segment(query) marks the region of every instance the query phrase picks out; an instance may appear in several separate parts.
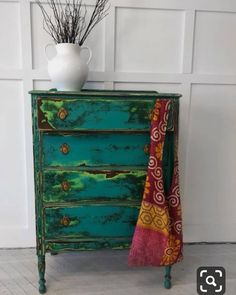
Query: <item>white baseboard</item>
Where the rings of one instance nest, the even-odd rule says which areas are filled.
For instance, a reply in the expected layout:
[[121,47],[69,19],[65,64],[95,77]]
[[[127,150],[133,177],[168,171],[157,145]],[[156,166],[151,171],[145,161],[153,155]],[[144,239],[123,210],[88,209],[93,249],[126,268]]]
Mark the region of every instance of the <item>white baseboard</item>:
[[34,229],[30,228],[0,228],[0,248],[7,248],[30,247],[34,247],[36,246],[35,233]]

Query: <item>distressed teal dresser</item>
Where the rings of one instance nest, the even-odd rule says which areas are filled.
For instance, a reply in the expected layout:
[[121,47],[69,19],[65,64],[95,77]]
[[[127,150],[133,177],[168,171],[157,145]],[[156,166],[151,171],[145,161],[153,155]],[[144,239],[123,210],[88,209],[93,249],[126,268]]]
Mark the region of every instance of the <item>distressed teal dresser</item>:
[[[39,278],[39,293],[45,293],[45,252],[57,253],[63,251],[87,250],[108,248],[117,249],[129,248],[132,238],[142,197],[148,161],[150,120],[152,116],[152,111],[156,98],[173,98],[172,113],[178,114],[178,99],[181,95],[169,94],[160,94],[156,92],[132,91],[86,91],[79,92],[31,91],[32,103],[34,162],[37,247]],[[164,162],[165,186],[167,190],[173,173],[173,136],[172,115],[168,122],[168,132],[164,149]]]

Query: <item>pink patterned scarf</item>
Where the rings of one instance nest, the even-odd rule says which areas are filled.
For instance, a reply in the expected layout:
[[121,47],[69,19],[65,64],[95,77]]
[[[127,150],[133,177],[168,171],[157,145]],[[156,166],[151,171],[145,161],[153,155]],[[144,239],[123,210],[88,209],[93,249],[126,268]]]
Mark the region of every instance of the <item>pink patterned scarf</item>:
[[171,265],[182,259],[182,250],[183,246],[182,237],[182,224],[179,185],[178,160],[177,156],[178,138],[178,127],[177,116],[174,116],[174,138],[175,143],[174,154],[174,168],[171,185],[167,194],[165,194],[163,176],[163,155],[164,145],[170,108],[172,101],[167,99],[158,99],[155,104],[151,126],[151,136],[150,155],[147,175],[142,202],[129,256],[129,266],[166,266]]

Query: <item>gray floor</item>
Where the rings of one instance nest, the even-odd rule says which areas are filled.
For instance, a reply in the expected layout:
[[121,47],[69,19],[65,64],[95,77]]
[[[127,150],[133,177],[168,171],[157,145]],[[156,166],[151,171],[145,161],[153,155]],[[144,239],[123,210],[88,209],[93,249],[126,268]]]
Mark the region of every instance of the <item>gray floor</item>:
[[[226,295],[236,295],[236,245],[226,245],[185,245],[185,256],[184,261],[178,264],[173,267],[173,286],[171,290],[166,290],[162,288],[163,269],[159,268],[131,268],[127,267],[127,251],[106,251],[71,253],[66,253],[55,256],[47,255],[46,261],[47,263],[46,277],[48,290],[46,294],[69,295],[147,295],[160,295],[164,294],[177,295],[188,295],[197,294],[196,289],[196,270],[199,266],[214,265],[226,267],[227,279],[227,286]],[[20,249],[18,250],[0,250],[0,295],[15,295],[38,294],[37,287],[37,269],[35,253],[35,249]]]

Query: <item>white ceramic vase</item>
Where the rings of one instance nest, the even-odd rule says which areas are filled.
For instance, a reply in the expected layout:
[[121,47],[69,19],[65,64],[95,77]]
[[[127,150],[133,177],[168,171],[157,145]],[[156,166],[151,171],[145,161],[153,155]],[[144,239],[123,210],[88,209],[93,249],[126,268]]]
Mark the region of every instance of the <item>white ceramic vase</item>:
[[[57,88],[57,90],[62,91],[80,91],[87,79],[89,70],[88,66],[90,62],[92,57],[92,53],[89,47],[81,47],[77,44],[67,43],[61,43],[56,45],[52,44],[48,44],[45,48],[45,52],[48,62],[48,71],[53,87]],[[54,45],[56,49],[56,56],[51,59],[47,58],[47,47]],[[89,52],[89,57],[86,63],[82,57],[81,59],[81,51],[86,48]]]

